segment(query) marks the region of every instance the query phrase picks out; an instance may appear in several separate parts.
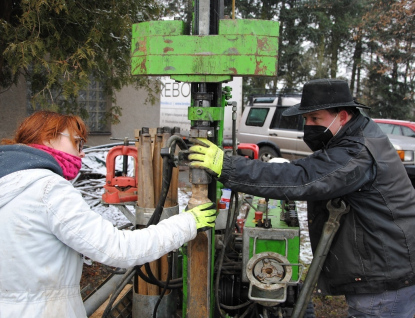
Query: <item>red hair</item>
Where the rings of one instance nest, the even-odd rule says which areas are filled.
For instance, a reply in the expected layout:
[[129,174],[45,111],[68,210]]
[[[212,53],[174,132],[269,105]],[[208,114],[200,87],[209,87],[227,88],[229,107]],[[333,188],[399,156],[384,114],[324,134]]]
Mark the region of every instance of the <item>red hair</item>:
[[25,119],[19,126],[13,139],[3,139],[1,144],[14,144],[18,143],[23,144],[42,144],[53,139],[58,137],[58,134],[67,128],[71,136],[71,140],[74,146],[76,145],[74,136],[78,136],[82,138],[86,141],[87,139],[87,129],[85,124],[79,116],[69,115],[65,115],[50,111],[38,111]]

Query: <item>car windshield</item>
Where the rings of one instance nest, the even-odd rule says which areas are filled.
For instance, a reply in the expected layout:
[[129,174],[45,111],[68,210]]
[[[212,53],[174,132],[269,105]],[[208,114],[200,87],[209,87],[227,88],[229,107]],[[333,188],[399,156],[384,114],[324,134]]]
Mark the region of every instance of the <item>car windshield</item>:
[[415,133],[411,128],[404,126],[387,123],[377,123],[378,125],[382,130],[385,134],[397,135],[401,135],[409,137],[414,137],[415,139]]

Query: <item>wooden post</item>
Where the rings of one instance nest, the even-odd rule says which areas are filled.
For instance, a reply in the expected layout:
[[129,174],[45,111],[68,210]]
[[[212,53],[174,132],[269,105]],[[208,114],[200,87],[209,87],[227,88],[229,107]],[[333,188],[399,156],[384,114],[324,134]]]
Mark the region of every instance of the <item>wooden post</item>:
[[153,174],[154,188],[154,192],[155,204],[157,205],[160,198],[161,188],[161,184],[162,178],[159,176],[162,176],[162,159],[160,154],[162,146],[163,132],[163,131],[162,127],[158,128],[153,140],[154,140],[154,144],[153,145],[154,149],[153,154]]

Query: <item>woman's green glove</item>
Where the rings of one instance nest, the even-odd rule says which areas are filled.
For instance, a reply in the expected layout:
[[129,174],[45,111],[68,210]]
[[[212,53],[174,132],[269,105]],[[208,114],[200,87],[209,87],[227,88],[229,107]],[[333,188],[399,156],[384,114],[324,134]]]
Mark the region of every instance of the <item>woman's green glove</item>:
[[188,150],[190,151],[189,160],[191,161],[190,166],[196,168],[204,169],[215,177],[220,177],[222,169],[224,152],[214,144],[208,140],[204,138],[194,138],[195,144]]
[[193,215],[195,219],[196,223],[196,227],[198,232],[207,230],[215,226],[216,212],[215,204],[211,202],[209,202],[200,205],[189,210],[185,211],[185,213],[189,213]]

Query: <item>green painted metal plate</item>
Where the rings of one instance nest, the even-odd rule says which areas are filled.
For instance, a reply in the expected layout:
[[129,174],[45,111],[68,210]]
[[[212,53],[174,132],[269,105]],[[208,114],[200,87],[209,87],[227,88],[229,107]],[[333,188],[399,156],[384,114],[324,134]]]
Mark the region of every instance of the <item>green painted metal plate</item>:
[[138,23],[133,26],[132,52],[132,75],[169,75],[176,80],[196,82],[203,78],[205,82],[228,81],[233,76],[277,76],[277,68],[279,23],[274,21],[260,20],[220,20],[218,35],[195,36],[183,35],[184,23],[180,21],[154,21]]
[[188,119],[191,120],[214,121],[223,121],[224,117],[224,113],[221,107],[189,107],[188,110]]
[[213,83],[226,82],[232,81],[232,76],[224,75],[216,75],[218,76],[212,75],[171,75],[170,77],[178,82],[209,82]]
[[[281,221],[280,216],[282,209],[281,200],[269,200],[269,211],[268,215],[272,223],[272,228],[258,232],[258,238],[256,241],[255,245],[256,254],[264,252],[274,252],[286,256],[290,263],[295,264],[299,263],[300,249],[300,229],[297,227],[290,227],[283,221]],[[245,220],[244,229],[249,231],[250,228],[255,231],[256,223],[254,218],[255,210],[251,209],[249,213],[249,217]],[[277,237],[286,230],[294,231],[296,234],[291,238],[284,240],[267,239],[265,233],[269,232],[270,237],[276,236]],[[254,243],[255,241],[253,237],[249,237],[249,258],[253,257]],[[290,281],[295,281],[298,279],[299,271],[299,266],[293,266],[293,275]],[[256,196],[252,203],[257,206],[258,199]],[[288,243],[288,255],[285,254],[286,242]],[[265,219],[265,212],[264,217]]]

